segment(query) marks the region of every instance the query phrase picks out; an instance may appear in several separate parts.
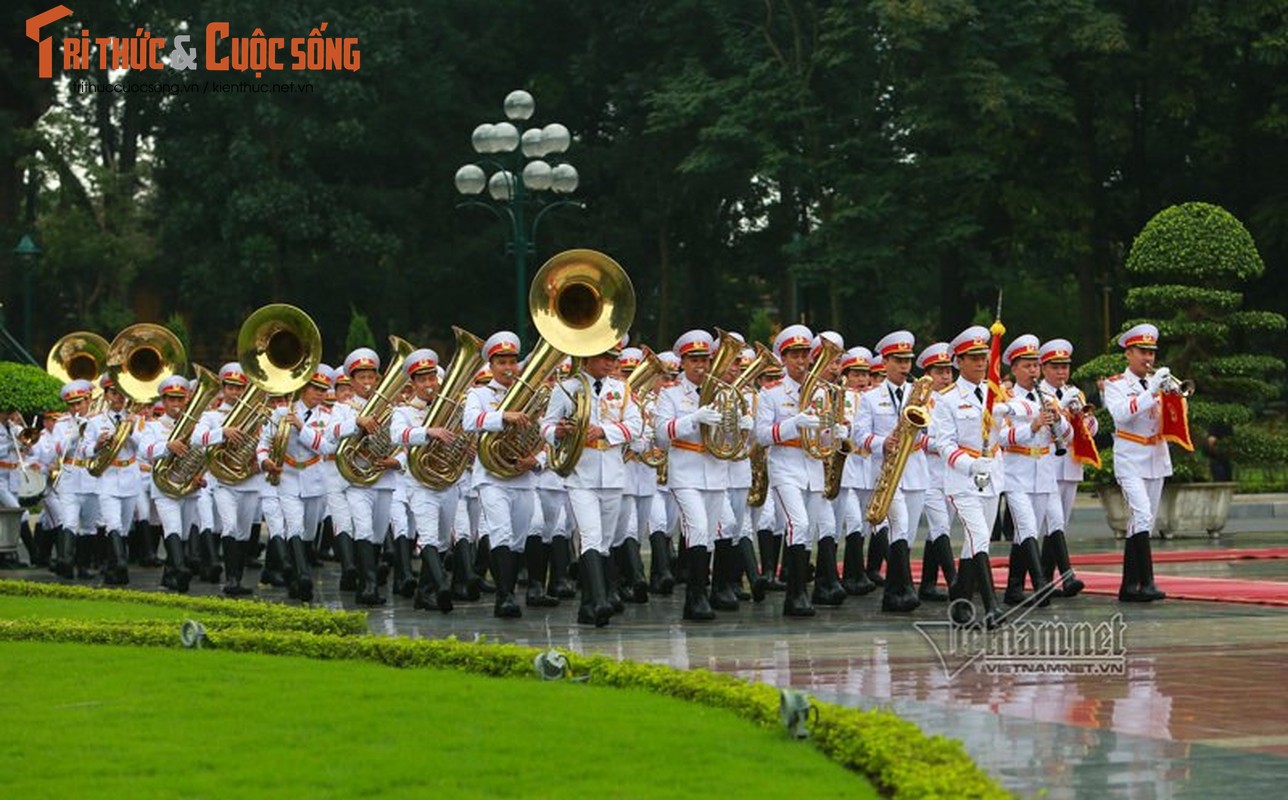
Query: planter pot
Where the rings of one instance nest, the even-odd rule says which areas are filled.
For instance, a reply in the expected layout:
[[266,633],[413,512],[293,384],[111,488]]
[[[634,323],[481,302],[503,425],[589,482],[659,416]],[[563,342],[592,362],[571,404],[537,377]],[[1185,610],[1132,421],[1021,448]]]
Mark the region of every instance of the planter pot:
[[[1162,538],[1170,538],[1184,534],[1205,534],[1214,538],[1219,536],[1225,525],[1233,496],[1238,483],[1224,483],[1165,484],[1159,507],[1156,529]],[[1096,487],[1096,493],[1106,514],[1107,522],[1118,538],[1125,536],[1131,520],[1131,512],[1117,484]]]
[[0,508],[0,554],[17,554],[20,537],[21,518],[23,511],[19,509]]

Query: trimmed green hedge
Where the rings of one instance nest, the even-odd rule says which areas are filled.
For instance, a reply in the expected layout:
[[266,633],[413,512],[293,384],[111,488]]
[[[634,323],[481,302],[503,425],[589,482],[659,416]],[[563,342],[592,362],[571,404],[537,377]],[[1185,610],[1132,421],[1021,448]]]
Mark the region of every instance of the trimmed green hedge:
[[57,379],[38,367],[12,362],[0,362],[0,411],[18,410],[28,420],[41,412],[64,409],[65,405],[60,396],[61,384]]
[[260,622],[263,627],[326,634],[364,634],[368,632],[366,614],[361,612],[337,612],[322,608],[294,607],[254,600],[234,600],[217,597],[202,597],[127,590],[105,590],[84,586],[9,580],[0,580],[0,595],[126,602],[185,609],[229,618]]
[[[917,726],[887,711],[865,711],[814,701],[820,715],[811,726],[811,741],[833,760],[867,775],[886,795],[903,800],[918,798],[1005,798],[1012,797],[972,761],[959,742],[940,736],[927,737]],[[484,675],[535,678],[533,660],[539,650],[515,645],[462,643],[454,639],[433,640],[255,630],[237,625],[207,625],[211,646],[233,651],[300,656],[332,660],[365,660],[400,668],[449,667]],[[588,676],[592,683],[621,688],[638,688],[729,710],[762,727],[778,726],[779,690],[763,684],[750,684],[729,676],[698,669],[683,671],[661,665],[620,662],[604,656],[565,653],[573,675]],[[163,621],[131,623],[45,619],[41,620],[0,620],[0,641],[70,642],[169,647],[180,646],[177,625]]]

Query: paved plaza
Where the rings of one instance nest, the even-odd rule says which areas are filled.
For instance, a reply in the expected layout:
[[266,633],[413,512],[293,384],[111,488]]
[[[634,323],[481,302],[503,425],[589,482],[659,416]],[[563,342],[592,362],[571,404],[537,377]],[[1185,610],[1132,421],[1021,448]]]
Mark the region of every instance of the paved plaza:
[[[1169,601],[1150,605],[1124,605],[1109,597],[1084,595],[1036,612],[1028,621],[1108,624],[1121,613],[1125,674],[997,674],[939,657],[927,638],[944,643],[944,606],[924,605],[913,615],[880,614],[880,594],[848,599],[840,609],[822,609],[813,620],[786,620],[781,613],[781,593],[706,624],[680,622],[681,594],[628,608],[604,630],[575,625],[572,601],[554,609],[526,609],[522,620],[494,620],[489,602],[460,604],[451,615],[416,611],[401,597],[369,614],[374,633],[508,642],[724,672],[743,678],[806,690],[821,699],[852,706],[889,708],[930,731],[961,739],[981,765],[1022,796],[1143,798],[1274,797],[1288,781],[1288,707],[1282,679],[1288,672],[1288,608],[1229,603]],[[1165,591],[1169,574],[1288,582],[1288,559],[1159,563],[1156,572]],[[1276,547],[1288,543],[1283,519],[1234,519],[1222,540],[1184,539],[1155,543],[1155,552],[1212,547]],[[1114,549],[1114,540],[1097,525],[1081,525],[1071,533],[1074,554]],[[320,601],[330,607],[354,608],[351,595],[340,598],[334,564],[321,570]],[[155,586],[157,571],[134,569],[131,589]],[[46,571],[15,571],[6,576],[52,579]],[[280,600],[283,590],[259,589],[260,596]],[[994,562],[1005,561],[1005,546],[994,543]],[[218,587],[193,583],[195,593],[214,593]]]

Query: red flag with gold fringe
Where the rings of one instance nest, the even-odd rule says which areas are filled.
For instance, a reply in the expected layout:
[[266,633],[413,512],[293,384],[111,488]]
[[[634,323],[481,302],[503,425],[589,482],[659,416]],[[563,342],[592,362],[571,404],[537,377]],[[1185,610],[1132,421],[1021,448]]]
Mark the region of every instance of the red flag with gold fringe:
[[1192,452],[1194,448],[1191,440],[1188,419],[1188,405],[1187,398],[1178,392],[1163,392],[1160,401],[1162,416],[1161,434],[1164,439]]

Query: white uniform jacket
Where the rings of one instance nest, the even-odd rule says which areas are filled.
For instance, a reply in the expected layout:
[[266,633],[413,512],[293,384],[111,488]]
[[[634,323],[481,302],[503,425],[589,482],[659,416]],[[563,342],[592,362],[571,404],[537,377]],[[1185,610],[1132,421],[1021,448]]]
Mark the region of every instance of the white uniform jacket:
[[[138,495],[141,489],[140,474],[137,467],[138,443],[142,420],[133,420],[130,434],[125,440],[112,462],[99,478],[95,490],[98,494],[114,497],[132,497]],[[118,419],[123,420],[129,418],[128,409],[118,412],[106,411],[93,417],[87,426],[84,435],[91,458],[98,450],[97,444],[100,436],[106,433],[110,437],[115,433]]]
[[[870,451],[869,468],[874,484],[883,469],[885,442],[899,421],[902,410],[911,398],[912,382],[906,379],[899,388],[886,380],[861,395],[852,437],[861,449]],[[909,455],[899,483],[900,488],[909,491],[923,491],[929,487],[929,477],[925,454],[928,438],[924,431],[915,434],[914,447]],[[896,390],[902,388],[902,398],[898,400]]]
[[293,411],[303,424],[303,430],[292,430],[287,442],[278,489],[280,493],[306,498],[320,496],[326,493],[326,481],[322,462],[327,448],[326,429],[329,415],[321,405],[309,410],[302,401],[296,400],[288,407],[275,409],[268,423],[263,426],[256,452],[257,461],[261,464],[269,458],[272,441],[289,412]]
[[984,454],[984,403],[974,394],[977,388],[984,394],[984,388],[960,378],[937,394],[932,409],[932,446],[945,462],[944,492],[949,495],[976,492],[983,494],[996,494],[1005,490],[1005,471],[999,455],[1001,436],[993,433],[989,455],[994,458],[990,474],[990,482],[982,492],[977,488],[971,472],[971,465]]
[[667,387],[660,393],[654,415],[655,436],[660,446],[668,447],[667,485],[674,489],[726,490],[729,484],[728,465],[707,452],[702,442],[701,426],[692,416],[699,407],[700,387],[681,375],[675,384]]
[[1056,465],[1053,455],[1057,445],[1067,448],[1072,438],[1072,427],[1062,415],[1055,424],[1056,434],[1053,438],[1050,426],[1041,426],[1037,432],[1032,431],[1031,422],[1041,414],[1043,407],[1042,398],[1036,388],[1027,391],[1018,385],[1013,389],[1014,395],[1008,404],[1012,410],[1011,423],[1002,439],[1007,486],[1008,490],[1032,493],[1049,493],[1057,491]]
[[[755,419],[754,434],[758,442],[766,449],[770,486],[792,486],[803,490],[822,492],[824,487],[824,471],[822,461],[812,458],[800,447],[798,430],[794,419],[799,412],[801,385],[786,375],[779,383],[761,389]],[[816,414],[823,406],[824,390],[820,388],[806,405]]]
[[[498,432],[504,428],[503,415],[497,408],[507,393],[507,388],[494,379],[485,386],[471,388],[467,394],[462,422],[462,429],[468,433]],[[489,473],[483,466],[480,460],[476,459],[472,474],[474,488],[487,484],[494,484],[517,489],[532,489],[536,487],[536,476],[531,470],[512,478],[504,478]]]
[[1129,372],[1111,377],[1104,383],[1103,398],[1115,424],[1114,455],[1114,471],[1118,477],[1165,478],[1173,473],[1168,445],[1161,437],[1161,408],[1159,394],[1150,392],[1143,384],[1143,380]]
[[582,373],[588,384],[584,386],[579,378],[561,381],[562,391],[557,388],[553,391],[542,422],[542,434],[549,445],[554,446],[556,423],[572,414],[572,401],[568,395],[590,389],[593,397],[590,407],[590,424],[603,428],[604,438],[587,444],[572,473],[564,479],[568,489],[626,489],[627,477],[623,456],[623,446],[641,442],[643,423],[639,407],[621,380],[610,377],[602,379],[599,395],[595,396],[591,377]]
[[[1071,446],[1064,457],[1057,456],[1052,453],[1049,457],[1054,465],[1055,476],[1058,481],[1082,481],[1085,466],[1074,459]],[[1067,408],[1075,400],[1086,407],[1086,397],[1082,391],[1071,385],[1060,388],[1056,388],[1044,380],[1040,385],[1042,390],[1056,397],[1062,408]],[[1094,415],[1086,415],[1088,433],[1094,438],[1098,432],[1098,421]],[[1072,441],[1072,431],[1069,439]]]

